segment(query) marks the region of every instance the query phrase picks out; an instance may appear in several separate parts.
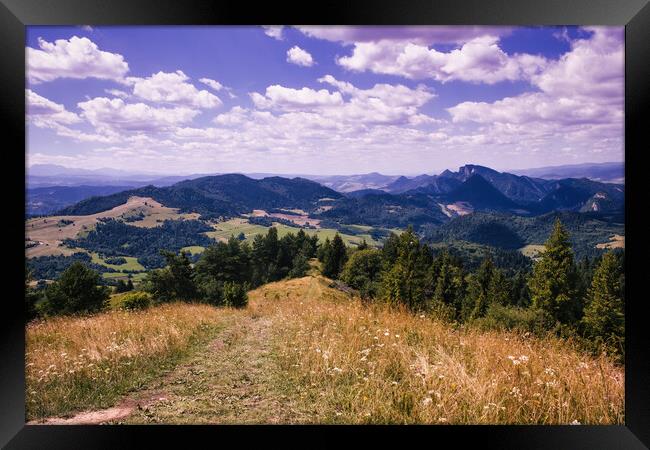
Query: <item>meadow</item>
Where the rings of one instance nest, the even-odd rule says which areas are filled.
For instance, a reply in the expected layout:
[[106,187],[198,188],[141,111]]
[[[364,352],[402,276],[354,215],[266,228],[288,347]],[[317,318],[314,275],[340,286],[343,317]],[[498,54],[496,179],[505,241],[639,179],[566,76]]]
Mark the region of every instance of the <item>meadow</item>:
[[90,317],[64,317],[31,323],[27,329],[27,407],[29,420],[110,407],[148,392],[153,400],[145,408],[129,410],[128,417],[110,423],[212,423],[501,424],[622,424],[624,420],[624,368],[604,357],[589,357],[570,341],[512,331],[482,331],[472,327],[455,326],[428,315],[414,313],[382,304],[365,304],[356,296],[333,288],[333,282],[312,270],[309,276],[267,284],[249,293],[249,304],[244,310],[179,303],[155,306],[140,312],[110,311]]

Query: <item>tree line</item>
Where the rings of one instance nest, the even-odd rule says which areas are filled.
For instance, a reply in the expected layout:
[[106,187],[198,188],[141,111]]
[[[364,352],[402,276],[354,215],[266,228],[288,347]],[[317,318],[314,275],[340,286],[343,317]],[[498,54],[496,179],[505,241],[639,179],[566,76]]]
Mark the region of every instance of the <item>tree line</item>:
[[434,252],[431,247],[422,243],[411,227],[400,235],[393,234],[386,239],[381,249],[371,249],[362,245],[357,250],[346,249],[338,235],[331,241],[326,241],[317,252],[325,276],[339,279],[359,292],[362,298],[368,301],[382,301],[417,311],[429,311],[455,323],[471,323],[488,328],[521,328],[538,333],[552,332],[564,337],[574,337],[592,351],[605,351],[622,360],[624,353],[624,252],[609,252],[599,257],[576,262],[568,233],[558,218],[543,250],[529,271],[521,270],[509,273],[497,267],[490,255],[486,256],[476,270],[467,270],[463,259],[445,250]]
[[[227,241],[212,244],[193,262],[187,253],[160,251],[166,266],[149,272],[136,293],[126,294],[134,306],[145,306],[151,302],[198,301],[220,306],[241,307],[247,305],[247,291],[260,285],[290,277],[303,277],[309,269],[309,260],[317,256],[324,276],[340,280],[358,292],[364,301],[379,301],[421,312],[425,311],[451,322],[471,324],[488,328],[517,328],[540,334],[550,332],[577,339],[592,351],[605,351],[622,360],[624,353],[624,252],[609,252],[600,257],[576,262],[567,231],[558,218],[543,251],[529,270],[518,265],[515,271],[499,268],[490,255],[486,256],[477,268],[468,265],[465,259],[444,249],[435,249],[422,242],[411,227],[399,235],[391,233],[379,249],[372,249],[364,242],[356,248],[347,247],[339,234],[319,245],[317,236],[309,237],[303,230],[279,238],[277,228],[270,228],[266,234],[256,236],[250,244],[234,236]],[[109,289],[101,284],[100,274],[80,263],[74,263],[57,280],[41,290],[30,289],[26,282],[28,316],[96,312],[108,307]],[[119,285],[118,290],[125,291],[133,288]]]

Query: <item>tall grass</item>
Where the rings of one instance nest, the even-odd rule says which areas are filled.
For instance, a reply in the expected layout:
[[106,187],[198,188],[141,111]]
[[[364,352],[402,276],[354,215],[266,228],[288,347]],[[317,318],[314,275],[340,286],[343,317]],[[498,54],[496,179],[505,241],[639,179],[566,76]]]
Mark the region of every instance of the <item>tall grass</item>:
[[194,344],[201,341],[215,330],[224,314],[228,314],[230,310],[225,309],[219,310],[211,306],[176,303],[164,305],[137,312],[113,311],[87,317],[59,317],[31,323],[26,328],[26,399],[27,419],[31,420],[56,415],[68,414],[80,410],[112,406],[122,395],[130,390],[137,389],[172,366],[192,348]]
[[325,280],[303,279],[264,286],[251,294],[251,310],[258,315],[276,315],[278,360],[288,389],[301,392],[303,407],[311,411],[313,422],[349,423],[520,424],[623,424],[624,371],[604,357],[592,358],[579,352],[573,343],[551,337],[540,339],[526,333],[483,331],[473,328],[456,328],[431,318],[382,305],[365,306],[348,295],[328,288]]

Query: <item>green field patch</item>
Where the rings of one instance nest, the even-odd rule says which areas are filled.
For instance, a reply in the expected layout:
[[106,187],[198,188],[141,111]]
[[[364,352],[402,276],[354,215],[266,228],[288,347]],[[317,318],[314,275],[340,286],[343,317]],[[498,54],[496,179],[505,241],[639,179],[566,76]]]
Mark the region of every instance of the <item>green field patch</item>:
[[99,264],[120,271],[128,270],[131,271],[144,271],[145,269],[138,261],[136,257],[125,256],[122,258],[126,259],[126,263],[118,265],[106,263],[104,259],[94,252],[90,252],[91,257],[93,263]]
[[[251,240],[257,235],[262,235],[267,233],[269,228],[261,225],[251,224],[245,218],[236,218],[230,220],[218,223],[214,225],[215,231],[208,232],[205,234],[214,239],[224,241],[228,239],[232,236],[239,236],[242,232],[246,240]],[[361,244],[364,239],[370,246],[377,247],[381,246],[381,241],[373,238],[369,233],[373,228],[369,226],[357,225],[346,225],[347,228],[358,230],[360,234],[354,235],[339,233],[339,234],[347,246],[355,246]],[[337,233],[337,230],[332,228],[322,228],[318,229],[302,229],[309,236],[318,236],[319,242],[329,238],[331,241]],[[281,238],[290,233],[297,234],[301,228],[297,227],[292,227],[284,224],[274,223],[274,227],[278,230],[278,237]],[[399,230],[389,230],[396,232],[402,232]]]
[[192,255],[199,254],[205,251],[205,247],[201,246],[188,246],[180,249],[181,251],[190,253]]
[[101,274],[103,278],[109,280],[116,280],[114,281],[120,280],[127,281],[130,274],[133,282],[135,283],[143,281],[146,276],[146,272],[133,273],[129,274],[130,273],[116,272],[109,272]]

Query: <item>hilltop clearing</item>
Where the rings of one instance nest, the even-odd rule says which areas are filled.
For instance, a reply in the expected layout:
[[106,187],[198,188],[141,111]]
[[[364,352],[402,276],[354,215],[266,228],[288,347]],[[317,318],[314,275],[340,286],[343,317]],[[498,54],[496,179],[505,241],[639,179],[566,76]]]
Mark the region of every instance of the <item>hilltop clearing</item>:
[[196,219],[200,216],[195,213],[189,213],[180,214],[177,209],[164,206],[151,198],[132,196],[124,203],[109,210],[89,215],[76,215],[52,216],[27,220],[25,225],[26,241],[36,244],[26,248],[26,254],[28,258],[40,256],[59,255],[70,255],[80,250],[62,246],[63,240],[72,239],[86,235],[90,230],[94,229],[97,223],[103,219],[120,219],[134,226],[147,228],[159,226],[166,220],[184,219],[188,220]]

